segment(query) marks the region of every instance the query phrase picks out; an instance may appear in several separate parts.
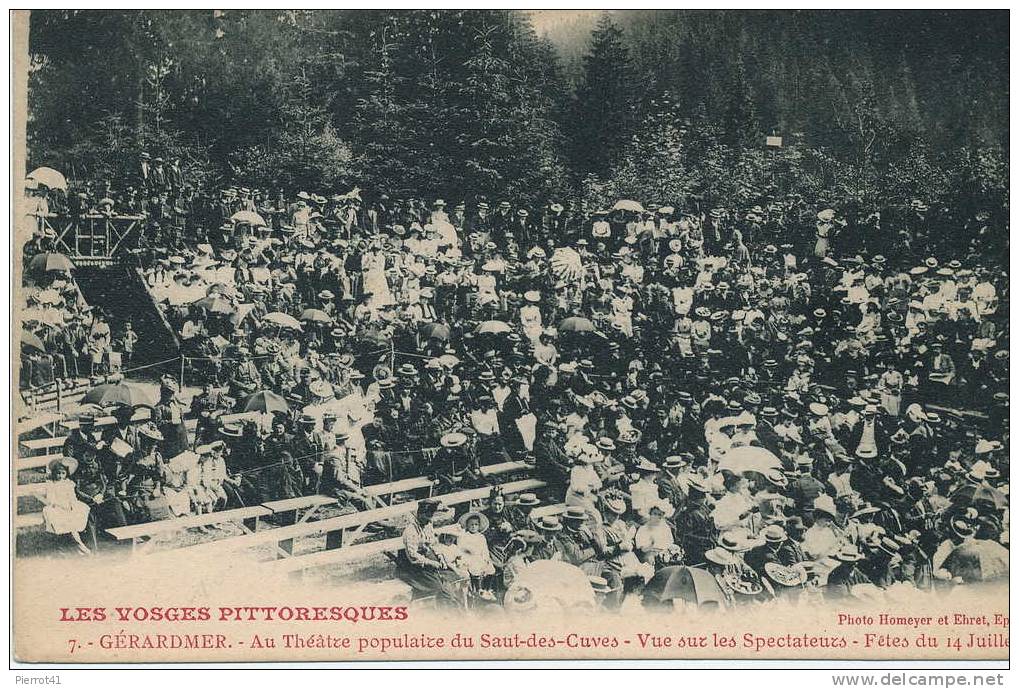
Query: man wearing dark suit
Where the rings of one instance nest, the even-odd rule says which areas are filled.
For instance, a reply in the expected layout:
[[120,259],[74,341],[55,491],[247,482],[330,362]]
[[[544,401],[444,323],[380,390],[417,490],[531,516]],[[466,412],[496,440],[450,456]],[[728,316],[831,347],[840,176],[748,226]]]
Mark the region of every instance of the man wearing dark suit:
[[502,411],[498,413],[498,420],[506,450],[516,457],[523,456],[527,452],[523,437],[517,425],[518,420],[531,412],[529,399],[522,389],[527,383],[527,378],[519,377],[514,380],[516,384],[504,401],[502,407]]
[[868,457],[874,457],[887,451],[890,435],[878,418],[878,407],[874,405],[866,405],[860,421],[849,431],[847,450],[855,456]]

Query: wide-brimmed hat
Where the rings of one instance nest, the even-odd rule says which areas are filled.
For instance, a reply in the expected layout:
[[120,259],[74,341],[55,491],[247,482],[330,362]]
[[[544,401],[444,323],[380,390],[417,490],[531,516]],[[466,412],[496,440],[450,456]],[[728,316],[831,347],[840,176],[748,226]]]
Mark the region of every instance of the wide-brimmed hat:
[[560,519],[564,519],[574,521],[587,521],[589,514],[584,507],[577,505],[567,506],[565,511],[561,514]]
[[454,448],[463,446],[467,441],[467,437],[464,433],[458,432],[451,432],[444,435],[440,438],[440,445],[447,448]]
[[782,543],[788,540],[788,535],[784,528],[776,524],[773,524],[766,527],[761,533],[766,543]]
[[483,533],[488,531],[490,524],[488,517],[480,511],[468,511],[459,518],[458,523],[463,530],[467,532],[467,522],[471,519],[479,519],[479,532]]
[[78,460],[73,457],[62,456],[49,461],[47,465],[48,470],[51,474],[57,466],[64,466],[66,469],[69,476],[73,475],[76,471],[78,467]]
[[405,376],[414,376],[418,374],[417,368],[413,364],[407,363],[403,363],[397,370],[397,374]]
[[835,553],[834,557],[838,560],[844,562],[856,562],[864,559],[864,557],[855,545],[845,544]]
[[687,459],[679,455],[671,455],[666,457],[663,463],[664,468],[671,469],[684,467],[689,465],[690,463]]
[[625,514],[627,507],[626,499],[621,496],[606,496],[603,500],[604,508],[613,514],[620,515]]
[[730,552],[744,552],[752,548],[754,543],[744,537],[732,532],[723,532],[718,539],[718,546]]
[[975,529],[967,522],[961,519],[957,519],[952,522],[951,528],[953,532],[960,537],[965,538],[972,537],[975,533]]
[[808,576],[805,570],[801,567],[788,567],[776,562],[769,562],[764,565],[765,573],[770,580],[782,586],[789,587],[799,586],[803,584],[807,581]]
[[332,385],[325,380],[319,379],[309,384],[309,389],[311,393],[318,397],[329,397],[333,396],[334,392]]
[[655,464],[646,458],[641,457],[635,466],[637,470],[650,473],[656,473],[660,472],[660,468]]
[[837,509],[833,499],[830,495],[822,494],[813,500],[813,508],[815,513],[822,512],[827,514],[834,518],[837,517]]
[[731,552],[720,547],[715,547],[704,551],[704,557],[708,561],[721,566],[728,566],[736,563],[738,558]]
[[153,422],[150,421],[143,424],[138,428],[138,433],[150,439],[158,441],[162,441],[164,438],[162,434]]
[[520,493],[515,502],[516,505],[522,507],[534,507],[540,505],[541,503],[535,493]]
[[544,516],[535,521],[538,529],[543,531],[554,532],[562,530],[562,525],[558,517],[553,515]]

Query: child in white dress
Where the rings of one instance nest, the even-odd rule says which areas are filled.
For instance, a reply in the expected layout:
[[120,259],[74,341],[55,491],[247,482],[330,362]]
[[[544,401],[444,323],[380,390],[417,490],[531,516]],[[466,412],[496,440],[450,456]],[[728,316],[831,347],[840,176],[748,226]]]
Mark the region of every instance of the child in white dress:
[[68,456],[53,460],[49,463],[50,479],[46,484],[45,494],[41,498],[44,504],[43,517],[46,531],[57,535],[70,534],[75,542],[80,552],[87,555],[91,553],[80,537],[80,533],[86,529],[90,508],[77,498],[75,484],[68,478],[77,469],[77,460]]
[[460,550],[462,560],[471,578],[471,584],[472,590],[484,598],[494,599],[491,589],[490,577],[495,574],[495,568],[491,558],[488,543],[484,533],[489,528],[489,522],[486,516],[479,512],[472,511],[465,514],[460,518],[459,523],[462,530],[457,539],[457,546]]

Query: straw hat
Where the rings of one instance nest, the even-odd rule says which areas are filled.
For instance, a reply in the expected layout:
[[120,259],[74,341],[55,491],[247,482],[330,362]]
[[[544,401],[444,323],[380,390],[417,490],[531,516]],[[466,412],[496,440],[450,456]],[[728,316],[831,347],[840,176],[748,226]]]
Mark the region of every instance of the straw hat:
[[479,532],[482,533],[486,532],[489,528],[490,524],[488,517],[479,511],[469,511],[460,517],[458,523],[463,531],[468,531],[467,526],[467,522],[471,519],[478,519],[480,524]]

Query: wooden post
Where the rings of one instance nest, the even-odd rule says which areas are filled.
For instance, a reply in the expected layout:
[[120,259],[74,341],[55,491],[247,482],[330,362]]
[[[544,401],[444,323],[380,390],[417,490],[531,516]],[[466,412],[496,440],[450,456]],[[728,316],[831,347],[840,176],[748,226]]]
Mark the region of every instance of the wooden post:
[[339,530],[327,532],[326,537],[326,550],[336,549],[342,547],[344,538],[344,530]]
[[[289,511],[279,514],[281,527],[293,525],[297,522],[297,509]],[[278,548],[291,556],[293,552],[293,539],[290,538],[279,541]],[[282,559],[278,551],[275,559]]]

